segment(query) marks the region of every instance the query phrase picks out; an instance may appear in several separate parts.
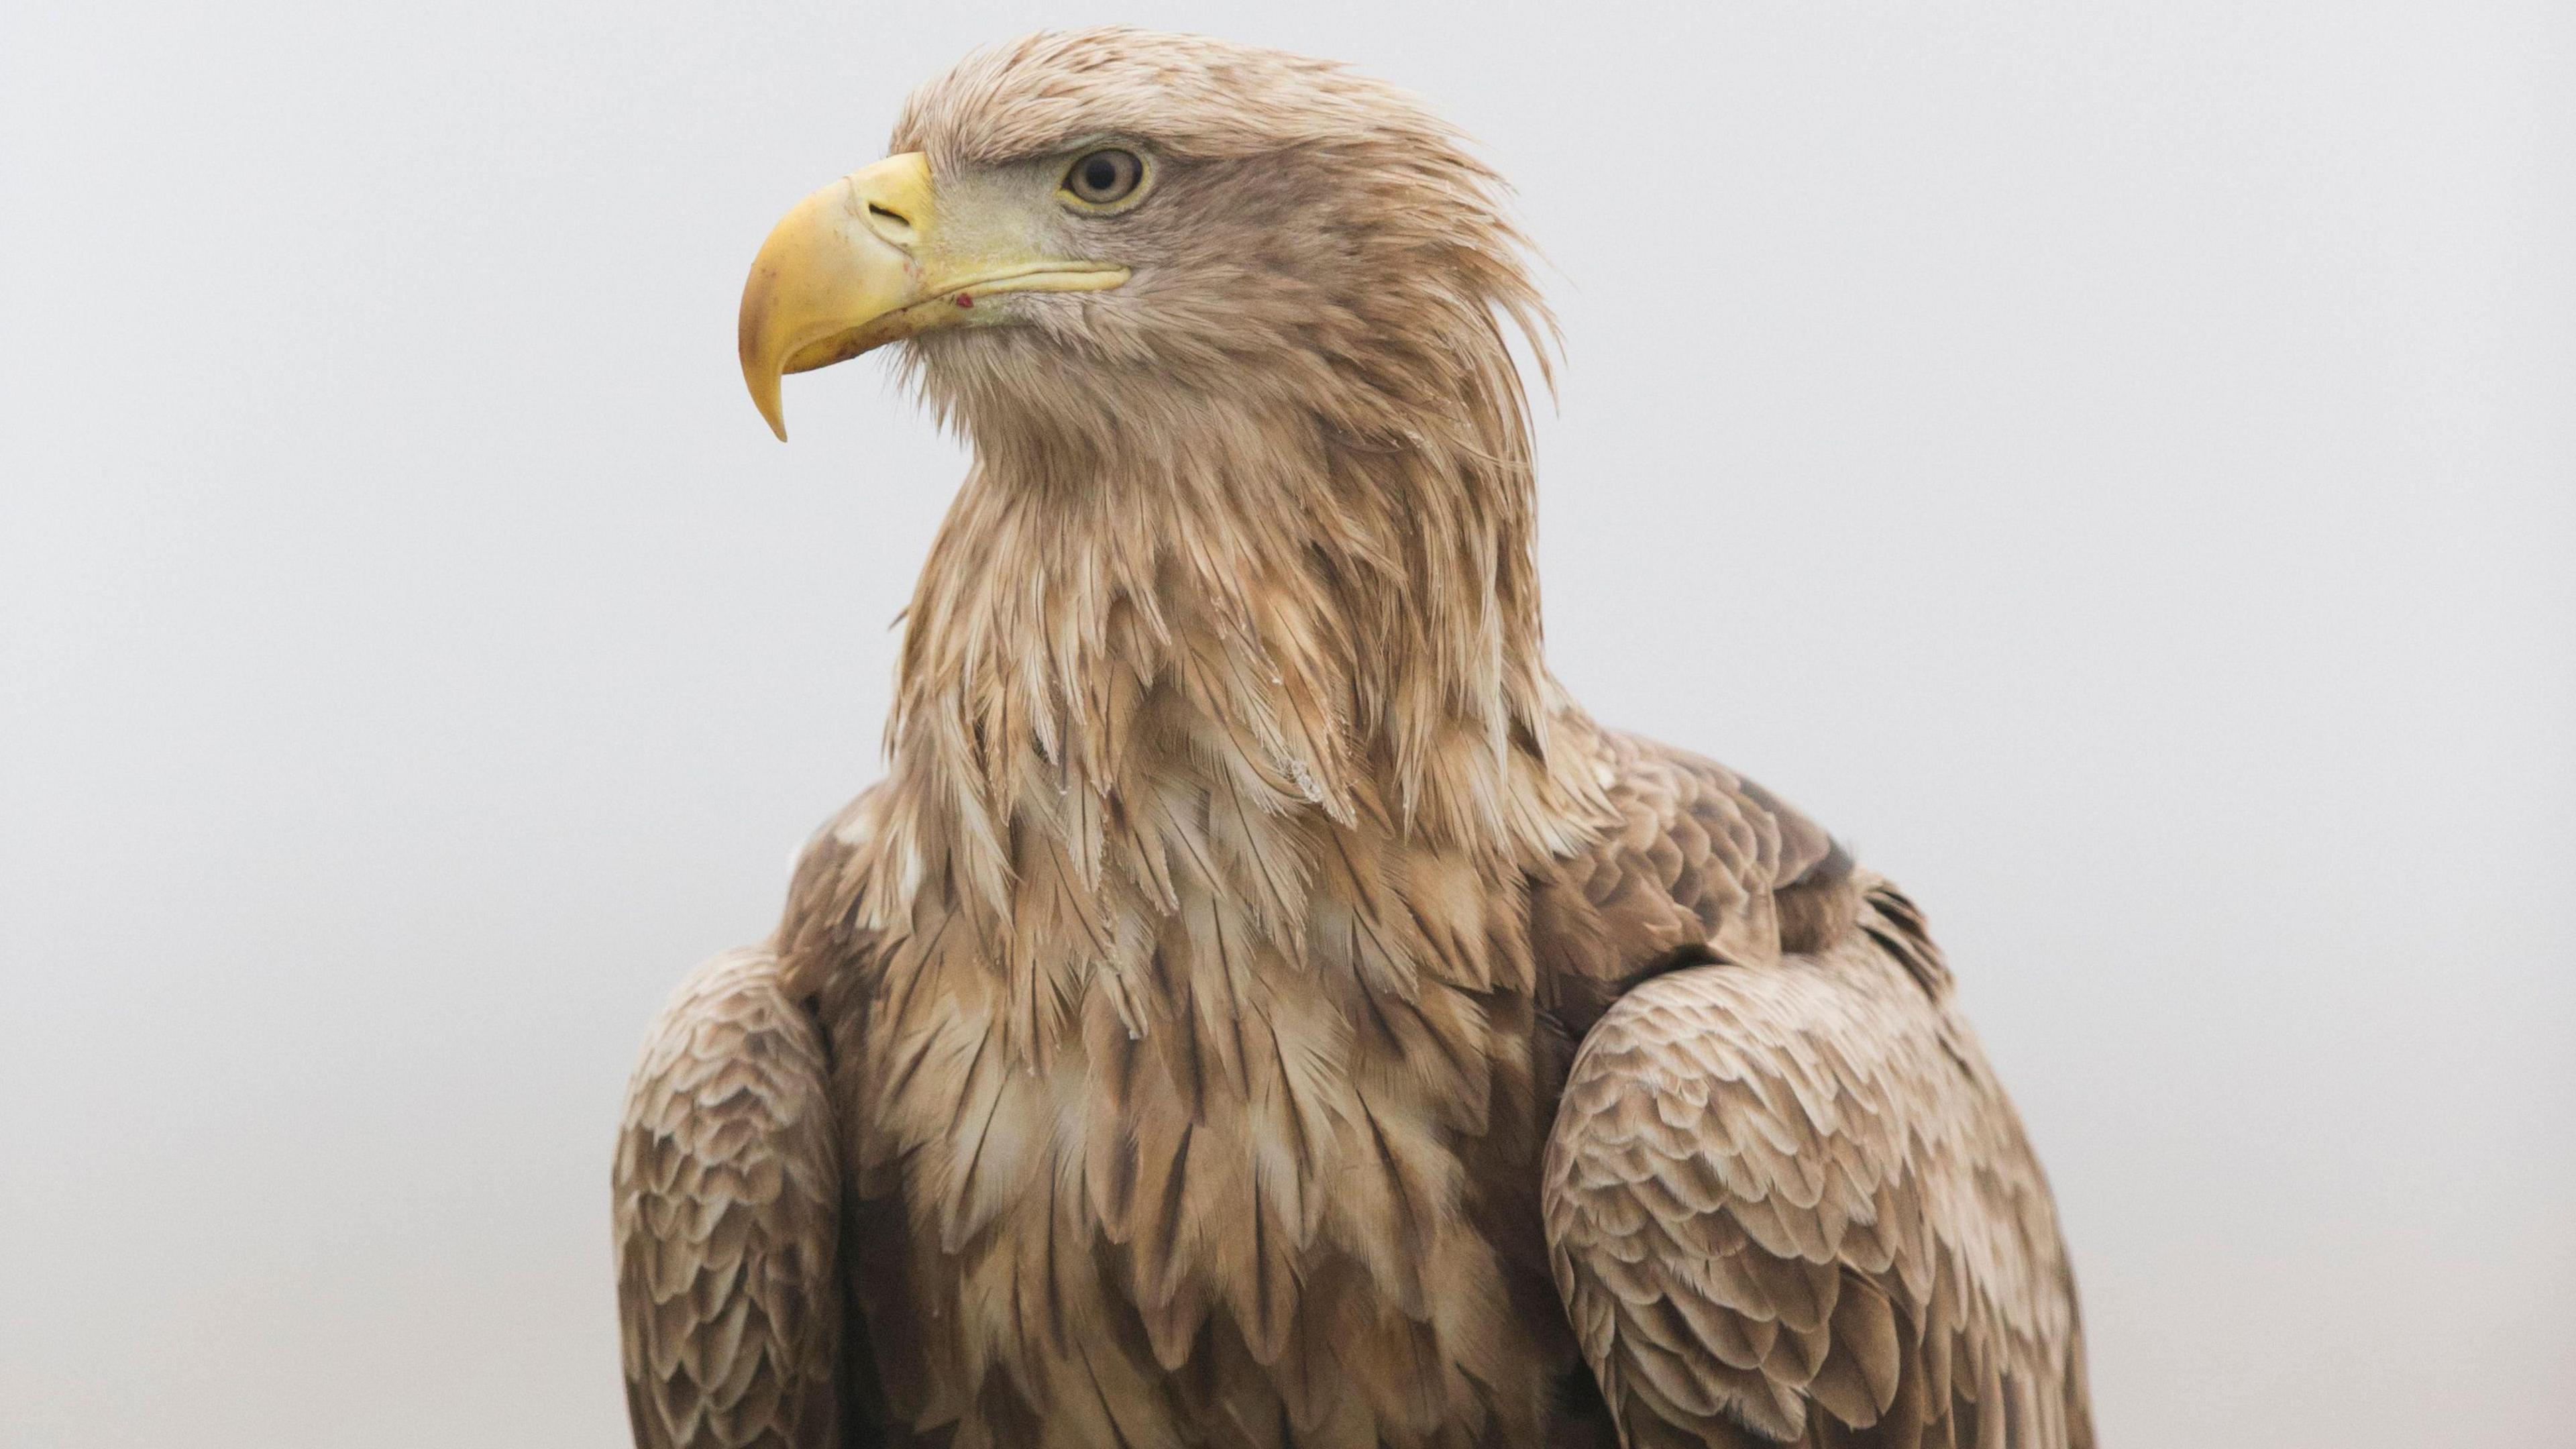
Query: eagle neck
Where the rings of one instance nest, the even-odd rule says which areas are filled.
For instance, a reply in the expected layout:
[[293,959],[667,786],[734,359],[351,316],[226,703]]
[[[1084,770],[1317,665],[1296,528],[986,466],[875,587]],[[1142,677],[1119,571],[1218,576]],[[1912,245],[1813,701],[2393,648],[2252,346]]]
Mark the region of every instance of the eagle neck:
[[[1222,420],[1117,453],[978,436],[978,459],[944,523],[913,599],[888,729],[892,772],[879,824],[891,869],[874,894],[881,913],[905,915],[923,890],[1008,932],[1031,891],[1090,901],[1080,914],[1106,956],[1159,911],[1178,910],[1190,860],[1221,817],[1254,834],[1285,828],[1314,838],[1280,847],[1292,856],[1334,832],[1451,856],[1497,871],[1567,848],[1590,829],[1600,807],[1592,731],[1543,667],[1525,449],[1477,453],[1424,439],[1353,436],[1306,418]],[[1294,932],[1304,901],[1280,899],[1272,926]]]

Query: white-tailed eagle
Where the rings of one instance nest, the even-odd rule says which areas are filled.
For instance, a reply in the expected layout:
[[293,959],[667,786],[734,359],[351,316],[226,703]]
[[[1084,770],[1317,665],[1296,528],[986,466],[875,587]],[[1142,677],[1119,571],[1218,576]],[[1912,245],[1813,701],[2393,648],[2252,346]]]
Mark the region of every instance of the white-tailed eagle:
[[923,398],[975,451],[908,612],[886,774],[807,848],[773,939],[702,967],[653,1028],[616,1152],[615,1212],[626,1377],[639,1445],[999,1449],[1474,1449],[1478,1446],[2090,1445],[2076,1299],[2047,1186],[1913,904],[1790,806],[1716,763],[1594,724],[1542,661],[1525,401],[1506,333],[1548,327],[1492,173],[1412,97],[1332,64],[1194,38],[1105,30],[1040,36],[971,59],[911,97],[884,159],[795,206],[762,246],[742,302],[740,356],[755,401],[783,437],[779,378],[892,343]]

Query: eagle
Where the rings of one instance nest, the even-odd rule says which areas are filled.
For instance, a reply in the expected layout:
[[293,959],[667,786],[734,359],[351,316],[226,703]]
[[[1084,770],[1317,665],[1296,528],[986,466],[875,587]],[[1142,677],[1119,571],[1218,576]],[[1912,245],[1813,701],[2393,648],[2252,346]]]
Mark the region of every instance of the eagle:
[[1553,334],[1498,175],[1419,100],[1337,64],[1212,40],[1116,28],[1042,34],[970,57],[908,98],[882,159],[793,206],[758,250],[739,311],[739,358],[758,409],[784,439],[780,378],[894,344],[901,374],[973,455],[907,609],[883,775],[804,848],[773,936],[699,967],[651,1027],[615,1148],[613,1206],[624,1375],[638,1445],[786,1449],[1480,1449],[1807,1445],[2089,1446],[2092,1440],[2077,1301],[2049,1188],[1914,903],[1788,802],[1707,758],[1595,724],[1543,662],[1527,398],[1512,339],[1543,363]]

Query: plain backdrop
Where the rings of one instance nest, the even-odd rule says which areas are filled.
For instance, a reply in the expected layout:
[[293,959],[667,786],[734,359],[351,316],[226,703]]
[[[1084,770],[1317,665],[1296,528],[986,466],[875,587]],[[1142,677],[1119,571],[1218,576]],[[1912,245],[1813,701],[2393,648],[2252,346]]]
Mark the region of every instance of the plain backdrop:
[[1343,57],[1431,96],[1516,181],[1568,338],[1560,399],[1541,420],[1543,560],[1555,667],[1600,717],[1715,753],[1815,812],[1926,902],[2057,1184],[2084,1291],[2101,1424],[2112,1445],[2529,1446],[2570,1443],[2576,1375],[2576,14],[2562,4],[1676,5],[1215,5],[7,4],[0,36],[0,948],[0,1443],[39,1446],[615,1446],[624,1442],[607,1241],[610,1132],[639,1033],[693,961],[769,928],[797,842],[876,771],[898,611],[963,460],[869,362],[789,383],[795,445],[772,442],[741,390],[731,338],[744,264],[788,202],[878,154],[901,94],[970,48],[1044,26],[1127,18]]

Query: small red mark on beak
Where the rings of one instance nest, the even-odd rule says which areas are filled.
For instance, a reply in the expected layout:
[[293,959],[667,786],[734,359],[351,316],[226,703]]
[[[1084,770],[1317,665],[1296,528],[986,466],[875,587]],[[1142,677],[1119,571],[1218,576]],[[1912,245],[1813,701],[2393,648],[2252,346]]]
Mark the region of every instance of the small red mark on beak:
[[971,293],[961,292],[955,296],[955,305],[961,309],[970,309],[974,305]]

